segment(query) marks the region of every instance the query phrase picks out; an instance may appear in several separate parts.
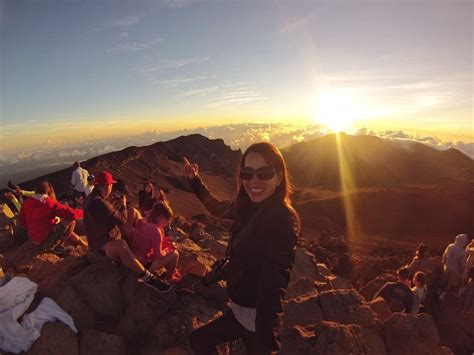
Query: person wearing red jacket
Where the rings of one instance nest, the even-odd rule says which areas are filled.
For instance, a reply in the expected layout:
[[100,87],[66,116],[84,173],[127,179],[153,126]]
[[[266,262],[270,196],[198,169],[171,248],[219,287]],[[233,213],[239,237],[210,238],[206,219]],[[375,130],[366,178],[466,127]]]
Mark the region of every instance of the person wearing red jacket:
[[[75,220],[83,218],[83,209],[73,209],[58,202],[48,195],[52,187],[48,181],[44,180],[39,180],[35,187],[35,193],[23,203],[19,218],[19,224],[27,229],[28,236],[33,243],[41,250],[51,250],[60,254],[65,254],[64,244],[69,238],[77,244],[88,245],[81,238],[74,233]],[[66,223],[59,223],[62,218]]]

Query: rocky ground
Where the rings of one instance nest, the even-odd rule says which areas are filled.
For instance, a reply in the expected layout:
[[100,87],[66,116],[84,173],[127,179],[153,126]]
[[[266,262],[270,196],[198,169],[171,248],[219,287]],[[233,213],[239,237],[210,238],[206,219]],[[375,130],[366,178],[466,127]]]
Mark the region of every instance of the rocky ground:
[[[225,285],[221,283],[210,288],[200,286],[199,280],[209,269],[212,262],[224,255],[228,239],[227,222],[203,215],[198,215],[190,219],[179,217],[174,221],[174,237],[178,241],[181,257],[179,268],[185,276],[180,287],[196,292],[181,291],[159,294],[140,283],[134,274],[104,258],[77,246],[71,256],[62,258],[50,253],[37,254],[28,242],[10,248],[4,252],[3,267],[8,274],[25,276],[40,285],[36,300],[49,296],[72,316],[79,331],[77,335],[62,323],[47,323],[28,354],[188,354],[187,336],[191,331],[217,317],[226,307]],[[329,232],[321,235],[319,242],[301,240],[296,252],[296,259],[284,306],[282,341],[282,354],[451,354],[471,354],[474,348],[473,320],[457,313],[455,300],[450,300],[431,314],[392,314],[384,300],[372,300],[374,294],[383,283],[394,278],[394,271],[410,259],[410,251],[382,247],[364,251],[357,247],[350,248],[341,235]],[[221,353],[244,353],[241,343],[234,343],[221,347]]]

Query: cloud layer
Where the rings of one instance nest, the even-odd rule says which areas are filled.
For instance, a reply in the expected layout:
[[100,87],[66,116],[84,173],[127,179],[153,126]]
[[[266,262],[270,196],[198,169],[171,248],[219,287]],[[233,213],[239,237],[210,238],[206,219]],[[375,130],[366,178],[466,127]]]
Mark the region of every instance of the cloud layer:
[[[0,184],[10,175],[21,176],[21,171],[30,171],[40,167],[51,167],[51,171],[62,168],[77,160],[81,161],[110,152],[120,150],[129,146],[145,146],[160,141],[165,141],[184,135],[199,133],[211,139],[221,139],[233,149],[244,149],[253,143],[263,141],[269,141],[279,147],[284,147],[302,141],[307,141],[321,137],[328,133],[321,127],[316,125],[299,126],[288,124],[250,123],[223,125],[180,130],[169,132],[162,132],[153,130],[134,135],[103,139],[96,139],[72,145],[62,144],[64,145],[47,144],[36,146],[5,154],[0,157]],[[444,150],[452,147],[457,149],[474,159],[474,142],[452,141],[442,141],[436,137],[413,134],[408,134],[402,131],[373,131],[366,128],[361,128],[354,135],[372,135],[404,144],[411,142],[419,142],[440,150]],[[24,179],[35,177],[24,174]]]

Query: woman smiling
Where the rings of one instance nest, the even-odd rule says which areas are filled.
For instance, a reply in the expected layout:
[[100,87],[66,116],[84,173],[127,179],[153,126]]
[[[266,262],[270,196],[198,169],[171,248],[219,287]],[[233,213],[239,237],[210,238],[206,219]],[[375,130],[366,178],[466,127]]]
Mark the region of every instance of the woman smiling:
[[215,353],[217,344],[243,338],[249,353],[269,353],[279,350],[279,337],[280,323],[279,316],[282,312],[282,300],[289,280],[291,268],[294,262],[294,251],[300,228],[299,217],[293,207],[290,199],[291,187],[284,158],[277,148],[268,143],[258,143],[250,146],[242,156],[238,178],[238,194],[235,202],[219,201],[202,182],[197,164],[191,164],[185,159],[184,173],[188,178],[194,192],[210,212],[217,217],[234,219],[230,230],[231,236],[228,252],[229,261],[225,271],[229,297],[231,301],[231,309],[219,318],[191,333],[189,339],[192,350],[197,354]]

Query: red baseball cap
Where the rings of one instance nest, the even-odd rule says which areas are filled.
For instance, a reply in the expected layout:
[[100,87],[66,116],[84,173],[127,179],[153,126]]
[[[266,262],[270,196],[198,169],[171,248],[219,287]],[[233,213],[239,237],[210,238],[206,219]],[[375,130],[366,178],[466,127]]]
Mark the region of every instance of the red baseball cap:
[[102,171],[104,172],[101,172],[95,176],[95,185],[104,185],[115,184],[117,181],[114,180],[112,174],[106,171]]

